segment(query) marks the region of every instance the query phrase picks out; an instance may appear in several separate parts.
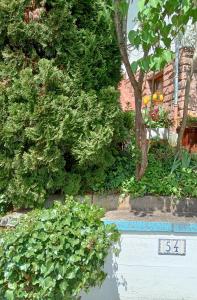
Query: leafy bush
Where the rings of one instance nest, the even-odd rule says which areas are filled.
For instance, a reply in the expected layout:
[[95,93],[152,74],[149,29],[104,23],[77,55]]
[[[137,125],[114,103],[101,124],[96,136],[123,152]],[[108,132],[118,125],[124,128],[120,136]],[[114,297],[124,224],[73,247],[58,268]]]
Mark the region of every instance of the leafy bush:
[[96,179],[95,170],[105,171],[113,161],[113,150],[124,137],[126,131],[124,123],[120,121],[122,114],[119,108],[118,95],[116,88],[120,78],[120,59],[116,40],[111,7],[111,0],[81,1],[74,0],[68,1],[55,0],[37,1],[35,6],[26,0],[11,1],[3,0],[0,5],[1,12],[0,17],[1,34],[0,39],[0,186],[0,193],[16,207],[41,207],[49,194],[60,191],[69,194],[76,193],[84,186],[86,170],[92,170],[89,177]]
[[141,181],[137,182],[133,176],[124,181],[122,188],[123,193],[130,193],[134,197],[149,195],[173,196],[178,198],[185,197],[197,197],[197,169],[193,165],[197,163],[192,162],[192,168],[189,167],[185,168],[181,163],[177,164],[177,169],[173,168],[174,171],[172,173],[172,167],[174,164],[174,155],[173,151],[170,147],[165,144],[160,146],[157,142],[151,149],[149,155],[149,164],[145,174]]
[[5,196],[6,195],[0,195],[0,216],[5,214],[7,212],[12,209],[12,204],[8,201],[7,200]]
[[175,156],[174,160],[172,165],[171,172],[172,173],[178,169],[188,169],[190,168],[195,169],[197,166],[197,164],[191,154],[185,149],[181,149]]
[[[135,157],[134,130],[134,113],[131,111],[121,113],[119,121],[119,132],[116,132],[111,148],[106,155],[106,159],[103,163],[101,168],[93,166],[95,167],[91,168],[88,166],[85,173],[82,178],[83,182],[84,191],[102,192],[111,190],[115,191],[119,191],[125,179],[129,177],[134,173],[135,165]],[[112,155],[109,154],[111,150]]]
[[119,235],[114,226],[105,225],[101,220],[103,216],[103,210],[89,205],[85,203],[79,203],[69,199],[64,206],[58,203],[51,209],[36,210],[28,214],[14,230],[8,232],[2,236],[2,242],[0,250],[0,298],[9,300],[22,299],[46,299],[50,300],[72,299],[80,294],[82,290],[86,291],[91,287],[102,283],[105,277],[103,270],[104,260],[113,244],[118,241]]

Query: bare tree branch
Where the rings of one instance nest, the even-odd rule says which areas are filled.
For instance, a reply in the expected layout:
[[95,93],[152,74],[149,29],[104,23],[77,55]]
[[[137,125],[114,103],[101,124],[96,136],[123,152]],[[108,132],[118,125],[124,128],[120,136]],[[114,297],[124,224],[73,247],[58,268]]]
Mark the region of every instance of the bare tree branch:
[[120,4],[120,0],[115,0],[114,2],[116,7],[115,12],[114,19],[115,17],[115,24],[118,41],[118,43],[120,50],[121,56],[127,72],[128,76],[133,87],[136,91],[137,93],[137,90],[140,95],[140,91],[139,86],[134,74],[131,69],[129,58],[126,45],[125,44],[123,28],[122,23],[122,19],[118,8]]

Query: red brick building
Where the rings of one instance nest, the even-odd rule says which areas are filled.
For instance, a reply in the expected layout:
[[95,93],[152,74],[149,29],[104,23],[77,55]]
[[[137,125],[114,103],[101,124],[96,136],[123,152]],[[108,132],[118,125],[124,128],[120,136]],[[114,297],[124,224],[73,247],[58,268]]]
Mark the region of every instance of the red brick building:
[[[162,72],[158,72],[158,73],[154,75],[154,85],[153,82],[153,74],[148,74],[145,79],[143,86],[143,95],[149,95],[156,90],[161,91],[164,97],[163,105],[165,109],[170,111],[170,117],[174,123],[174,127],[170,129],[172,132],[176,132],[182,118],[183,114],[184,101],[187,72],[190,65],[193,54],[193,50],[190,48],[181,48],[179,54],[178,90],[178,97],[177,106],[174,102],[175,88],[175,61],[167,65]],[[120,95],[120,100],[121,106],[123,110],[131,110],[135,109],[134,96],[133,89],[130,84],[129,79],[124,78],[121,82],[119,87],[121,96]],[[189,106],[189,115],[197,117],[197,74],[194,74],[191,84]],[[190,147],[189,143],[193,145],[191,150],[197,150],[197,126],[196,129],[192,129],[188,137],[187,130],[186,131],[183,143]]]

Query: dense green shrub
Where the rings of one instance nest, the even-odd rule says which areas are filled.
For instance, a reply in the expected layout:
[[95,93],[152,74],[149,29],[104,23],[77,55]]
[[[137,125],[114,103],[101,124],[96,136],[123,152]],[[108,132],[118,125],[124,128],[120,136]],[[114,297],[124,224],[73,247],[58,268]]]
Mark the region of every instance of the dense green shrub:
[[[67,1],[55,0],[35,1],[36,7],[31,6],[31,1],[23,0],[2,0],[0,4],[0,104],[0,192],[8,201],[12,201],[15,207],[38,207],[42,205],[49,194],[60,191],[69,194],[76,193],[88,186],[89,178],[94,178],[92,184],[96,183],[98,173],[104,174],[106,169],[114,162],[113,154],[128,132],[122,119],[122,114],[119,108],[116,86],[120,78],[120,60],[115,35],[111,7],[111,0],[80,1],[74,0]],[[35,17],[36,11],[40,13]]]
[[[133,132],[134,128],[134,114],[128,111],[122,113],[119,120],[120,130],[114,137],[114,140],[107,154],[105,161],[103,163],[101,168],[97,168],[88,166],[85,173],[83,177],[83,191],[87,191],[100,192],[112,190],[115,191],[119,191],[121,187],[123,182],[134,173],[135,165],[135,148]],[[111,150],[112,155],[109,154]]]
[[6,212],[12,209],[13,207],[12,208],[12,203],[8,201],[7,200],[5,196],[6,195],[0,195],[0,216],[6,214]]
[[27,299],[67,300],[79,295],[82,291],[86,291],[91,287],[97,284],[101,284],[105,277],[103,270],[104,261],[112,245],[115,251],[113,244],[118,241],[119,235],[114,226],[105,225],[101,220],[103,216],[103,210],[85,203],[79,203],[68,198],[65,206],[58,203],[51,209],[36,210],[28,214],[15,229],[6,233],[1,236],[2,240],[0,251],[0,298],[8,300]]
[[172,171],[172,169],[174,162],[174,153],[173,149],[169,146],[156,143],[156,144],[151,147],[149,155],[149,162],[148,167],[144,176],[140,182],[137,182],[133,176],[124,181],[122,185],[122,191],[125,193],[130,193],[134,197],[149,195],[173,196],[178,198],[185,197],[197,197],[197,165],[193,160],[191,164],[191,168],[188,164],[187,168],[183,168],[182,163],[177,164],[177,168]]

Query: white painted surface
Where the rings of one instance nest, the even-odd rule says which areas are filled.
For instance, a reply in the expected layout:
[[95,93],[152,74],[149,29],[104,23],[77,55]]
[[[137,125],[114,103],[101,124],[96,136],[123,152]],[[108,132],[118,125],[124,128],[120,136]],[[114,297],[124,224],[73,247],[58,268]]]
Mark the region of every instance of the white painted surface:
[[147,138],[148,140],[153,139],[160,139],[165,140],[169,138],[169,129],[167,128],[147,128]]
[[[121,251],[118,257],[112,257],[110,254],[105,265],[105,271],[109,274],[101,288],[92,289],[89,294],[82,297],[82,300],[197,300],[197,235],[181,235],[149,234],[140,234],[123,233],[121,237]],[[158,242],[160,238],[175,238],[186,239],[186,256],[168,256],[158,255]]]

